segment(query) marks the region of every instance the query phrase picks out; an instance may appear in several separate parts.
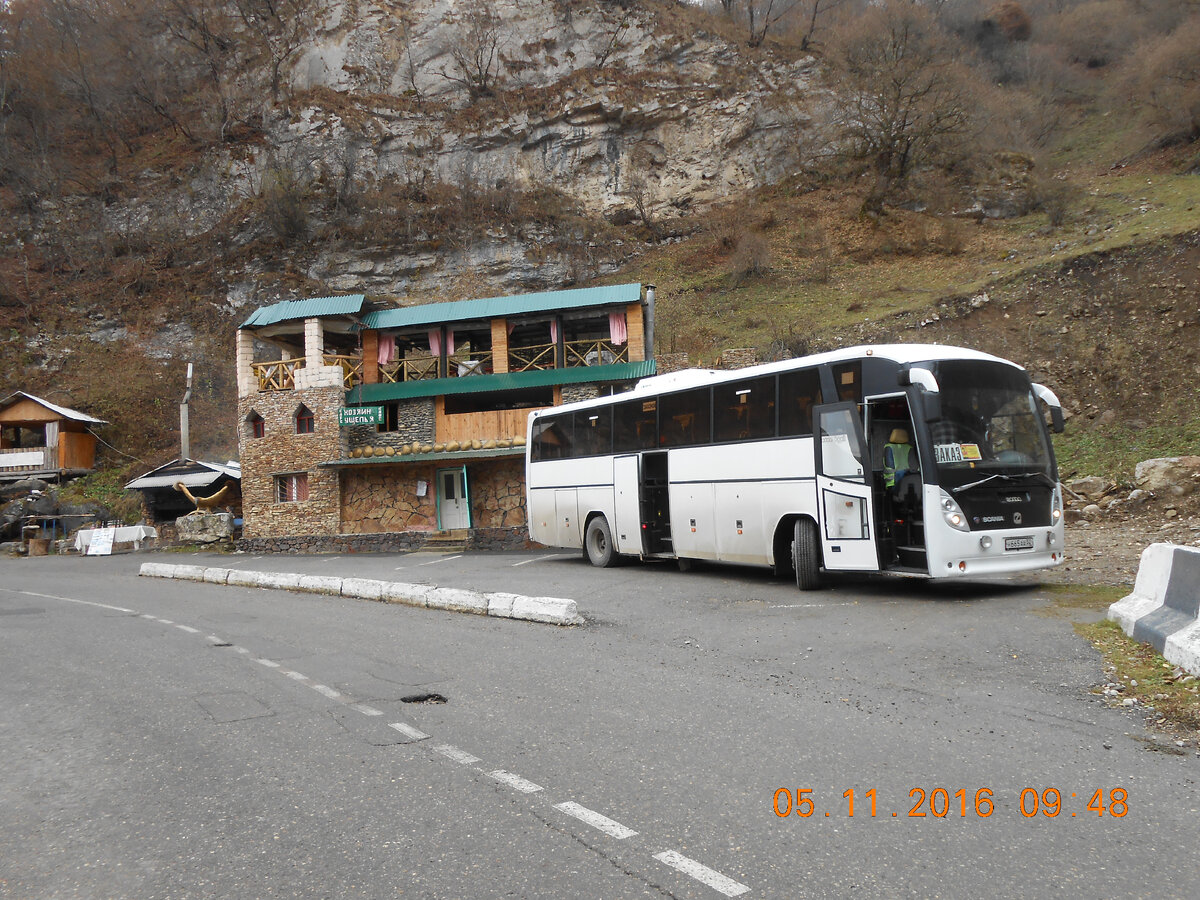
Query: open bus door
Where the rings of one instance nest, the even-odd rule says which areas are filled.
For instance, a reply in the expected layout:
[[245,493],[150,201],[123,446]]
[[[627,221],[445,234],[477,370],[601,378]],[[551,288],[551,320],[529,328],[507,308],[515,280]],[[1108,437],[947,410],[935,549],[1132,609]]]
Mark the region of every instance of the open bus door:
[[877,571],[879,567],[878,553],[872,526],[872,492],[869,457],[857,406],[853,402],[817,406],[814,411],[817,503],[824,569],[831,571]]

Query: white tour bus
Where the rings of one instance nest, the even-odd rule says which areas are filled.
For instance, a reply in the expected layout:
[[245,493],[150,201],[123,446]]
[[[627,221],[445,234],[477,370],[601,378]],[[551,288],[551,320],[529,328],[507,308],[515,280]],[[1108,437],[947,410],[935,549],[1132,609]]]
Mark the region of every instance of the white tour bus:
[[717,561],[767,566],[792,574],[802,590],[819,586],[823,571],[888,572],[936,577],[1012,573],[1056,565],[1063,561],[1062,492],[1041,401],[1048,408],[1054,432],[1062,431],[1063,414],[1057,397],[1012,362],[971,350],[933,345],[881,345],[859,347],[732,371],[687,370],[642,380],[632,391],[534,412],[529,417],[526,465],[529,532],[533,540],[552,547],[582,548],[593,565],[610,566],[621,556]]

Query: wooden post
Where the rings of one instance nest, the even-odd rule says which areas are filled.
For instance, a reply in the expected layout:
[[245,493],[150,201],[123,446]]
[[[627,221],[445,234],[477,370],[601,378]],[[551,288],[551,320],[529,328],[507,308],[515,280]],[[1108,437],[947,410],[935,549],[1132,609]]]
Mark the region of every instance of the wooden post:
[[363,331],[362,338],[363,372],[363,384],[375,384],[380,382],[378,359],[379,331],[374,330]]
[[493,362],[493,374],[508,374],[509,368],[507,320],[503,318],[491,319],[491,342]]

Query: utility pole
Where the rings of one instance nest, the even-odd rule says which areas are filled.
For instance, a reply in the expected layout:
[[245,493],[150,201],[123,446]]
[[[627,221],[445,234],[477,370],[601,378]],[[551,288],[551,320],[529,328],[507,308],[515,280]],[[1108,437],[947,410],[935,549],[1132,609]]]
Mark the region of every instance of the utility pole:
[[186,390],[180,406],[181,459],[186,460],[190,458],[189,412],[188,407],[192,389],[193,364],[189,362],[187,366],[187,375]]

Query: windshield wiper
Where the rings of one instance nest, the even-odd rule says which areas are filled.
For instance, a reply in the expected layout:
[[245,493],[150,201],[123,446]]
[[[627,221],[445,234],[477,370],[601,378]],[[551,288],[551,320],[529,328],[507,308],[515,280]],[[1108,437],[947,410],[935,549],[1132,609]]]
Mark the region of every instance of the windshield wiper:
[[980,486],[997,479],[1010,482],[1031,478],[1042,479],[1051,487],[1057,487],[1056,483],[1047,475],[1041,472],[1035,472],[1022,475],[1013,475],[1002,473],[993,474],[978,480],[951,489],[952,493],[956,494],[965,490]]

